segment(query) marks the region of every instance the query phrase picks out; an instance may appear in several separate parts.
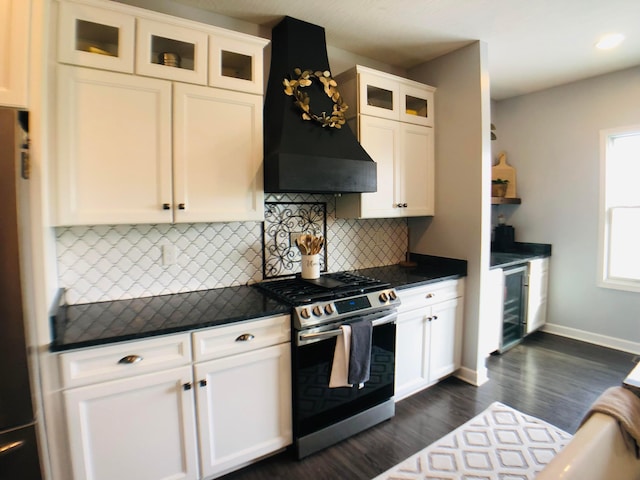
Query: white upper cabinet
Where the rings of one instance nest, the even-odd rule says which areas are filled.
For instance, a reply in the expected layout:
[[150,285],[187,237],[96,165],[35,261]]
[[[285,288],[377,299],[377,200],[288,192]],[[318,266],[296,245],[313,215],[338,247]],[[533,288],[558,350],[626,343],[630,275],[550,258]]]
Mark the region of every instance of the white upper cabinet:
[[262,95],[264,90],[263,55],[263,50],[269,41],[259,38],[236,34],[232,31],[209,36],[209,86],[248,92]]
[[350,119],[348,123],[357,135],[361,144],[377,165],[377,189],[376,193],[344,194],[336,199],[336,213],[339,218],[383,218],[434,215],[434,178],[435,170],[434,147],[434,88],[426,85],[360,66],[356,67],[337,76],[338,88],[350,108],[346,111]]
[[30,32],[30,20],[31,4],[30,0],[0,0],[0,105],[15,107],[28,107],[28,83]]
[[135,73],[142,75],[204,85],[207,85],[207,53],[208,37],[206,32],[155,21],[140,18],[137,23],[136,54]]
[[432,127],[434,126],[434,96],[435,88],[421,83],[358,65],[352,69],[346,71],[337,76],[338,88],[349,106],[347,116],[352,117],[357,114],[367,115]]
[[434,114],[433,110],[434,88],[412,82],[400,83],[400,93],[399,97],[401,103],[399,113],[399,120],[403,122],[410,123],[432,127],[434,126]]
[[185,84],[175,84],[174,89],[174,201],[176,222],[236,221],[245,220],[262,220],[264,215],[262,160],[262,96]]
[[58,62],[129,73],[134,73],[134,44],[135,18],[119,12],[84,4],[65,2],[60,2],[59,9]]
[[[348,102],[354,110],[347,112],[352,115],[357,107],[358,113],[395,120],[399,120],[399,84],[397,80],[369,71],[358,72],[357,81],[357,103],[352,104]],[[337,87],[340,88],[340,82]]]
[[264,215],[262,160],[263,140],[262,122],[263,50],[267,40],[129,6],[101,0],[60,0],[58,62],[80,66],[59,65],[57,108],[58,120],[54,125],[58,148],[52,182],[55,197],[53,217],[55,225],[239,221],[260,221]]
[[172,165],[171,82],[78,67],[58,65],[58,119],[57,123],[58,153],[56,160],[54,189],[57,193],[56,225],[120,224],[125,223],[171,223]]

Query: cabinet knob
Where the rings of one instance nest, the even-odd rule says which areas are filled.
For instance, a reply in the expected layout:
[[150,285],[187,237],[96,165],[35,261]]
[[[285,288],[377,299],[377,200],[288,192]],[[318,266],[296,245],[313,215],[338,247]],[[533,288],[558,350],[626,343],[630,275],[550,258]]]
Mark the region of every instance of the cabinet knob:
[[436,316],[435,314],[432,318],[433,320],[437,320],[438,318],[437,314]]
[[403,203],[402,206],[404,208],[405,208],[409,205],[407,203]]
[[184,210],[186,209],[185,204],[186,203],[179,203],[178,205],[178,209],[180,210]]
[[186,391],[191,390],[192,386],[192,384],[190,383],[187,383],[183,384],[183,390]]
[[399,203],[395,206],[398,208],[402,208],[403,204],[402,206],[402,203]]
[[199,381],[199,386],[201,387],[205,387],[207,385],[207,381],[203,379]]
[[432,298],[436,295],[433,293],[428,293],[427,295],[426,293],[426,298],[428,299],[431,298]]
[[237,342],[244,342],[253,340],[255,338],[254,335],[247,333],[246,333],[239,336],[234,340]]
[[138,355],[127,355],[119,360],[118,363],[121,364],[134,364],[139,362],[143,360],[143,357],[142,357]]
[[171,207],[169,203],[163,203],[162,207],[164,211],[165,210],[170,210]]

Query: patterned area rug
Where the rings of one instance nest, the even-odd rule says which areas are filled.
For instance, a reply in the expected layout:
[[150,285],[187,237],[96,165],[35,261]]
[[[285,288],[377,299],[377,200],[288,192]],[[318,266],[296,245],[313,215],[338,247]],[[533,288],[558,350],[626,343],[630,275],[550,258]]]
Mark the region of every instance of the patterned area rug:
[[374,480],[516,480],[533,479],[547,464],[571,439],[571,435],[542,420],[525,414],[498,402],[494,402],[483,412],[416,454],[375,478]]

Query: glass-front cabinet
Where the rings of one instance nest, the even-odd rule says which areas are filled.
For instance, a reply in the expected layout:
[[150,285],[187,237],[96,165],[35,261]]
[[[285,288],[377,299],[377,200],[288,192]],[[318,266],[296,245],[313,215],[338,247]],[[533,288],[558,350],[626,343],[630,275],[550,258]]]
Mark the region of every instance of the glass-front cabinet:
[[234,38],[233,32],[226,32],[222,34],[209,37],[209,86],[248,92],[263,95],[264,86],[263,63],[263,50],[267,42],[259,38],[248,39],[245,35],[242,39]]
[[433,127],[434,121],[433,101],[434,97],[432,88],[407,79],[402,79],[380,72],[376,72],[359,65],[356,69],[358,73],[358,96],[357,101],[358,113],[410,123]]
[[137,24],[136,59],[136,74],[204,85],[207,83],[207,59],[208,37],[207,33],[190,28],[144,19],[139,19]]
[[365,72],[359,74],[358,93],[358,113],[396,120],[399,118],[399,85],[396,81],[371,73]]
[[434,127],[433,97],[433,91],[411,85],[406,85],[400,84],[400,100],[402,104],[399,112],[399,121]]
[[118,12],[82,4],[61,2],[59,13],[58,60],[62,63],[72,64],[127,73],[134,73],[134,44],[135,18]]

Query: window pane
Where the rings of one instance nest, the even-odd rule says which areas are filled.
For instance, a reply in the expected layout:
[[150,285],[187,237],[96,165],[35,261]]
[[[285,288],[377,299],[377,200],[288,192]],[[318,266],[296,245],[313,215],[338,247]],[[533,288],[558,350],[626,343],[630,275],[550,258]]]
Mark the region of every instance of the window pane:
[[614,278],[632,280],[640,280],[640,207],[633,208],[615,208],[611,209],[609,247],[609,270],[608,274],[609,278]]

